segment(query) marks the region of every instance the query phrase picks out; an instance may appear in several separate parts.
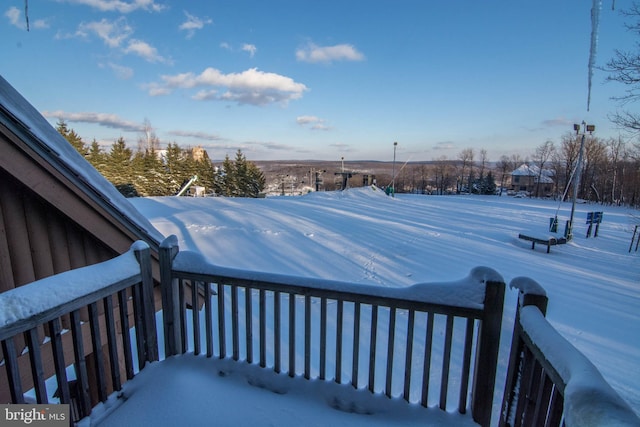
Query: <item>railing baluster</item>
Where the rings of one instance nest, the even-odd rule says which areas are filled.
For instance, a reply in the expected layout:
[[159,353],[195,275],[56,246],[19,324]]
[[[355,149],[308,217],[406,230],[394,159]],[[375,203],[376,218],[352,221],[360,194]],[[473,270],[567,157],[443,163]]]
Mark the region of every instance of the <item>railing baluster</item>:
[[[89,387],[88,376],[84,352],[84,347],[79,310],[75,310],[71,312],[71,330],[73,338],[74,348],[74,356],[76,364],[76,370],[78,397],[81,415],[88,416],[91,412],[91,404],[89,392]],[[128,335],[128,328],[122,333]],[[132,353],[129,348],[129,355]]]
[[460,393],[458,411],[462,414],[466,413],[468,389],[470,371],[472,347],[473,342],[474,320],[469,318],[466,320],[465,341],[463,353],[463,363],[461,375]]
[[544,375],[542,367],[538,360],[536,360],[532,375],[532,380],[527,394],[528,398],[524,409],[525,413],[524,423],[523,426],[536,426],[537,414],[536,410],[539,404],[539,397],[540,387],[542,380],[542,376]]
[[193,280],[191,282],[191,295],[192,303],[191,301],[192,311],[193,337],[194,344],[193,351],[194,355],[199,355],[201,351],[200,333],[200,329],[199,310],[198,311],[199,304],[198,287],[199,289],[200,282]]
[[368,388],[371,393],[375,393],[375,379],[376,357],[377,336],[378,314],[378,305],[372,305],[371,310],[371,320],[369,358],[369,369],[368,384]]
[[289,304],[289,370],[289,376],[294,378],[296,369],[295,362],[295,333],[296,329],[295,314],[295,294],[289,292],[288,296]]
[[120,366],[118,358],[118,354],[116,336],[114,316],[114,312],[112,296],[109,295],[103,299],[103,301],[108,350],[110,362],[109,366],[111,373],[111,378],[113,390],[118,391],[122,389],[120,374]]
[[537,395],[535,413],[535,417],[533,421],[533,425],[546,425],[551,396],[553,389],[553,383],[543,370],[541,382],[540,382]]
[[559,391],[558,387],[554,383],[549,403],[549,407],[548,416],[544,427],[552,427],[560,426],[561,424],[563,413],[564,398]]
[[339,299],[337,302],[337,307],[336,334],[336,340],[335,375],[335,382],[341,384],[342,364],[342,337],[343,315],[343,300]]
[[134,315],[134,322],[138,362],[138,368],[140,371],[143,367],[146,359],[146,355],[144,343],[144,334],[143,317],[141,288],[141,284],[132,285],[132,292]]
[[412,370],[412,362],[414,334],[415,311],[411,308],[408,313],[406,345],[405,364],[404,386],[403,397],[407,402],[410,402],[410,389]]
[[[71,403],[71,397],[66,372],[66,366],[64,358],[64,350],[62,346],[62,332],[59,318],[55,318],[48,322],[49,327],[53,360],[58,388],[58,394],[61,404],[67,404]],[[102,380],[104,385],[104,371],[100,368],[97,370],[102,372]],[[103,390],[104,400],[101,396],[102,401],[106,400],[106,390]],[[93,305],[95,309],[95,303]]]
[[274,369],[276,373],[281,373],[281,297],[279,291],[275,291],[274,294]]
[[304,328],[305,332],[304,349],[304,359],[305,363],[304,368],[304,376],[306,379],[310,379],[311,363],[311,298],[309,295],[305,295],[305,323]]
[[264,289],[260,289],[259,294],[259,316],[260,328],[259,332],[260,338],[260,366],[264,368],[266,365],[266,300],[266,292]]
[[360,339],[360,328],[361,306],[359,302],[354,302],[353,335],[353,349],[351,383],[354,388],[358,390],[358,381],[359,361]]
[[[92,346],[95,364],[95,368],[97,372],[96,380],[98,389],[98,397],[103,403],[107,398],[106,381],[104,369],[105,364],[102,349],[102,344],[100,332],[97,305],[95,302],[88,305],[89,313],[89,320],[92,339]],[[143,327],[136,325],[137,330],[135,335],[142,335],[141,330]],[[139,347],[138,352],[139,357],[142,357],[142,351]],[[139,361],[141,370],[144,361]],[[141,339],[140,337],[138,346],[142,346]]]
[[[38,334],[38,328],[36,327],[25,332],[27,344],[29,351],[31,370],[34,382],[34,387],[36,395],[36,402],[45,404],[48,403],[48,399],[46,390],[43,365],[42,364],[41,349],[40,347],[41,343]],[[74,347],[75,345],[75,334],[74,336]]]
[[184,280],[179,280],[178,283],[179,309],[179,313],[181,336],[181,340],[182,354],[186,353],[188,349],[187,336],[188,335],[187,328],[186,313],[185,286]]
[[238,317],[239,313],[238,300],[238,286],[234,285],[231,285],[231,313],[232,335],[232,354],[233,360],[239,360],[239,336]]
[[387,363],[386,376],[385,393],[387,397],[392,398],[392,387],[393,365],[394,356],[395,338],[396,309],[396,308],[392,306],[389,310],[389,328],[388,332],[387,353]]
[[219,358],[223,360],[226,356],[226,341],[225,302],[225,292],[223,283],[218,283],[218,293],[217,297],[218,301],[218,322],[219,344]]
[[439,406],[441,410],[446,410],[447,395],[448,391],[449,373],[451,357],[451,353],[453,329],[453,324],[454,320],[453,316],[449,315],[448,314],[446,322],[445,343],[444,347],[442,368],[441,383]]
[[321,298],[320,319],[320,358],[319,377],[321,380],[325,380],[326,376],[327,336],[327,300],[326,296]]
[[7,378],[12,401],[14,403],[25,403],[22,388],[16,353],[15,345],[13,337],[10,337],[5,340],[2,340],[2,348],[4,356],[4,361],[7,372]]
[[433,340],[434,323],[435,317],[433,312],[429,312],[427,318],[427,324],[425,336],[425,352],[423,364],[422,394],[421,399],[421,405],[428,408],[428,399],[430,380],[431,361]]
[[214,339],[213,332],[213,325],[212,302],[212,295],[211,288],[212,284],[208,282],[204,282],[204,298],[205,320],[206,346],[207,348],[206,353],[206,357],[211,358],[213,355],[213,343]]
[[245,287],[245,328],[246,350],[246,359],[247,363],[253,363],[253,316],[252,291],[250,287]]
[[[127,294],[127,289],[124,289],[118,292],[118,298],[120,318],[123,349],[125,364],[126,378],[130,379],[134,377],[134,372],[133,367],[129,319],[128,299]],[[79,312],[77,316],[79,321]]]
[[520,375],[520,385],[517,399],[514,425],[523,425],[523,421],[525,414],[525,405],[526,407],[530,386],[533,378],[535,359],[530,350],[526,346],[523,349],[523,356]]

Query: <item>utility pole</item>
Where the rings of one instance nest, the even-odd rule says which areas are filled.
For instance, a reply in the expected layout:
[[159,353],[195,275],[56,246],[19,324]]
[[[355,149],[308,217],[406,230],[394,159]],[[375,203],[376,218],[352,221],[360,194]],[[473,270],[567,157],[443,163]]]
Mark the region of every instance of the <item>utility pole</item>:
[[395,170],[396,154],[397,142],[395,142],[393,143],[394,149],[393,159],[392,176],[392,197],[395,197]]
[[582,131],[581,141],[580,145],[578,161],[574,175],[572,203],[570,218],[566,232],[566,237],[567,241],[571,241],[573,237],[573,230],[575,207],[580,183],[583,154],[586,132],[592,134],[595,130],[595,125],[587,125],[583,120],[582,124],[574,124],[574,129],[577,135]]

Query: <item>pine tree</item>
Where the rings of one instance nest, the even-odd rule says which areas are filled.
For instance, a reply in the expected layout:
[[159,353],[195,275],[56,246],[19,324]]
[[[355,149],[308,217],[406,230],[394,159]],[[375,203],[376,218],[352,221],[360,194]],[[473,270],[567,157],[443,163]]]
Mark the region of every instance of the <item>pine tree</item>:
[[112,146],[107,161],[107,167],[103,175],[126,197],[133,197],[138,195],[133,181],[132,164],[132,159],[133,153],[131,149],[127,147],[124,139],[121,136]]
[[87,153],[87,148],[79,135],[73,129],[69,129],[68,125],[63,119],[59,119],[57,123],[56,130],[84,157]]
[[216,175],[216,185],[219,190],[219,194],[228,197],[250,197],[257,198],[266,186],[266,181],[263,173],[255,164],[247,160],[241,150],[237,150],[234,162],[227,155],[224,160]]

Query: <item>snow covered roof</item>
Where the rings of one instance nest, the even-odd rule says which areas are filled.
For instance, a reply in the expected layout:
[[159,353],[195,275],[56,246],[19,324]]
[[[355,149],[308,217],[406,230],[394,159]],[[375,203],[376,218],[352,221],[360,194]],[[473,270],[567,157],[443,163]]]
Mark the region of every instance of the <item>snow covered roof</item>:
[[534,177],[536,183],[540,175],[540,183],[553,183],[552,177],[554,176],[554,172],[548,169],[542,169],[542,173],[540,173],[540,169],[537,165],[532,165],[522,164],[510,174],[513,176],[527,176]]
[[0,123],[6,127],[30,148],[49,164],[78,187],[96,203],[107,211],[135,235],[149,243],[152,248],[157,249],[158,243],[163,237],[139,211],[109,182],[73,148],[59,132],[17,91],[0,75]]

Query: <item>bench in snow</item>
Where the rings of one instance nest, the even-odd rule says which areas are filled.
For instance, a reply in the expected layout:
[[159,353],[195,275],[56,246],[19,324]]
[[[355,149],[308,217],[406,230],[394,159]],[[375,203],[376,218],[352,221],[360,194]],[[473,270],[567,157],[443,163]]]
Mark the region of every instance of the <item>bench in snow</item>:
[[543,244],[547,246],[547,253],[549,253],[551,246],[556,245],[563,244],[567,243],[567,239],[563,237],[559,238],[552,236],[532,236],[534,235],[520,233],[518,237],[523,240],[532,241],[532,249],[535,249],[535,244],[538,243]]

